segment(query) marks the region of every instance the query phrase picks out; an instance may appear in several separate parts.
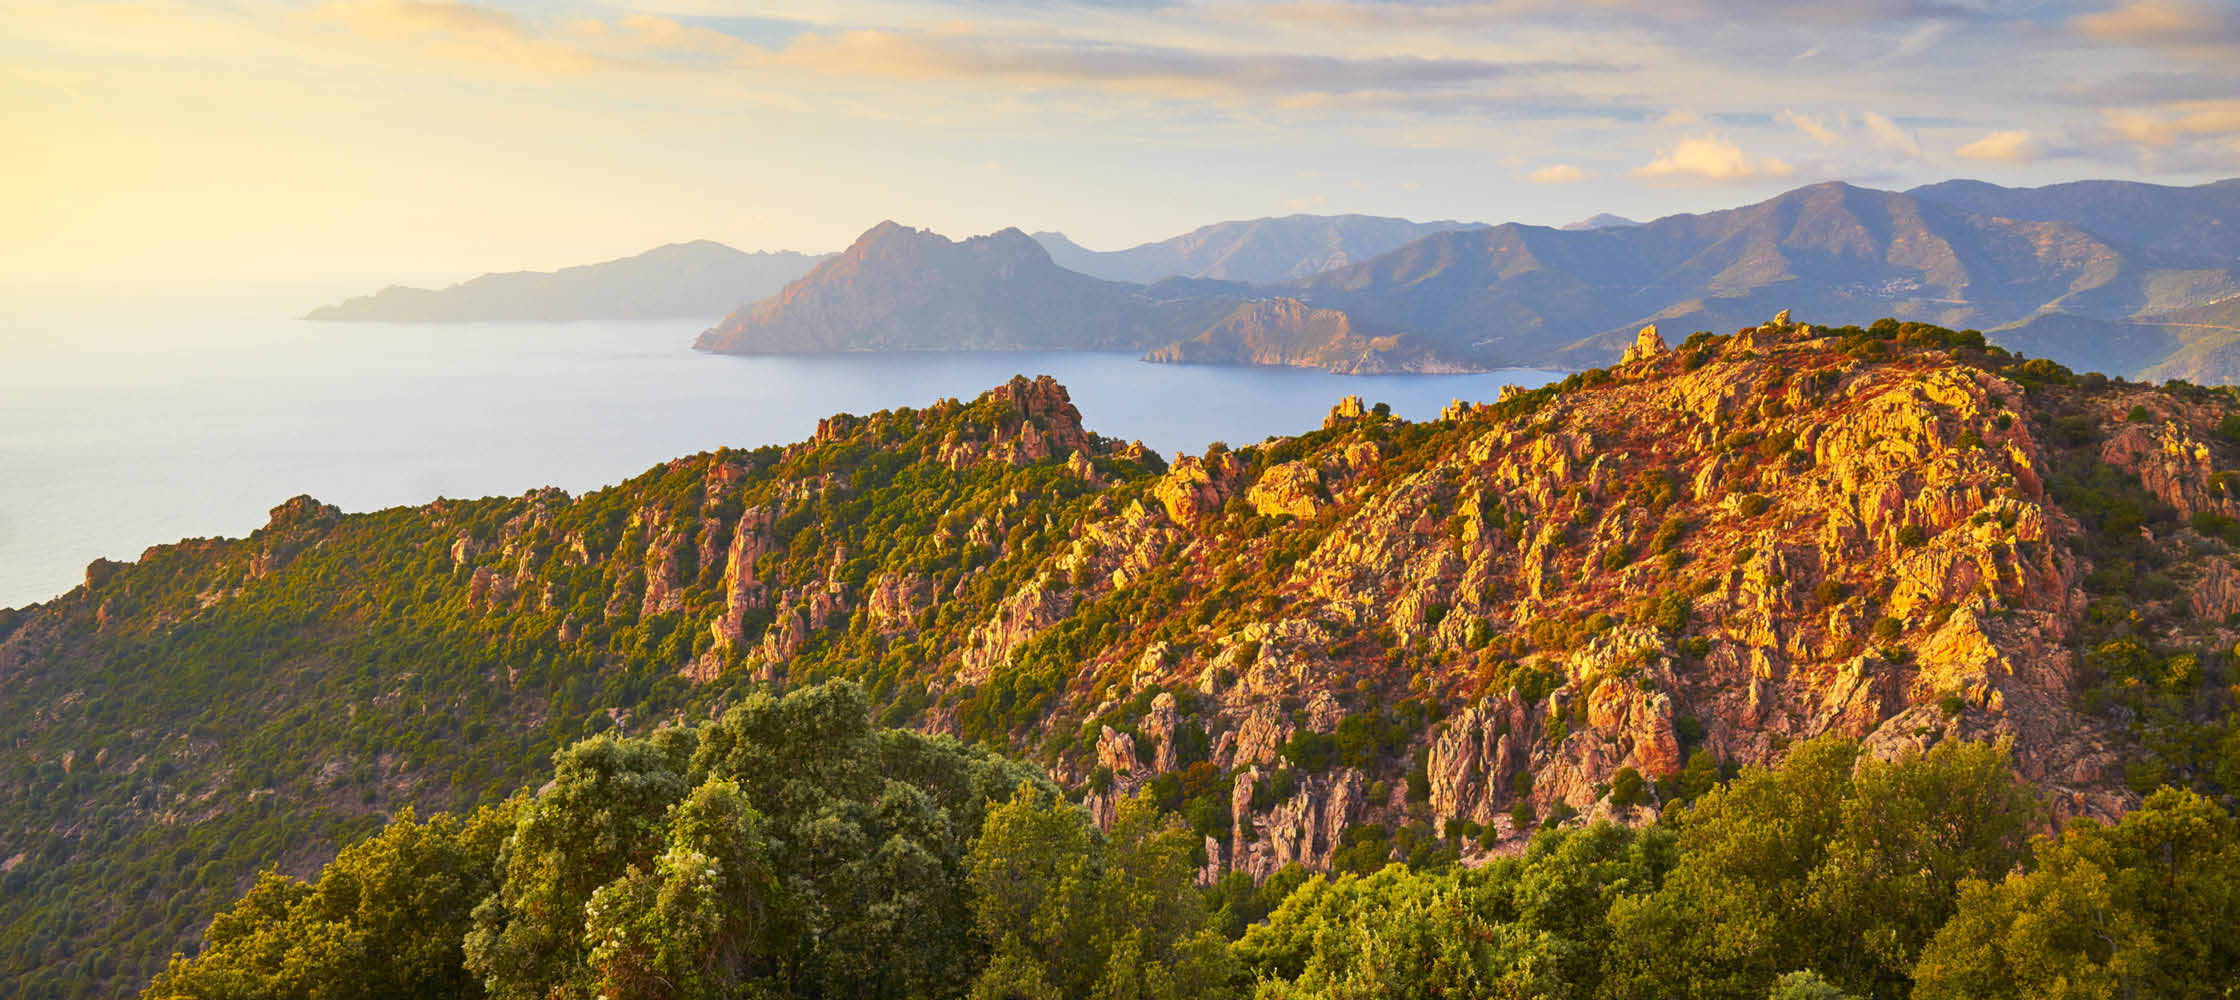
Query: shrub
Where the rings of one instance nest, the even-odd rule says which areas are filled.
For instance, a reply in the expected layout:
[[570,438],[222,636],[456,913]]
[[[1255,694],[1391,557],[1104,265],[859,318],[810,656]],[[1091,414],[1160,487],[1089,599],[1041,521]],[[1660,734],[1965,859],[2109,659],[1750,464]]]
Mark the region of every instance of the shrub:
[[2240,412],[2226,414],[2221,420],[2215,432],[2223,439],[2233,442],[2240,442]]
[[1873,627],[1873,635],[1876,643],[1887,644],[1893,642],[1902,634],[1904,625],[1900,619],[1893,617],[1883,617]]
[[1612,777],[1608,799],[1615,807],[1631,807],[1645,803],[1648,797],[1645,780],[1636,769],[1629,766],[1620,768]]

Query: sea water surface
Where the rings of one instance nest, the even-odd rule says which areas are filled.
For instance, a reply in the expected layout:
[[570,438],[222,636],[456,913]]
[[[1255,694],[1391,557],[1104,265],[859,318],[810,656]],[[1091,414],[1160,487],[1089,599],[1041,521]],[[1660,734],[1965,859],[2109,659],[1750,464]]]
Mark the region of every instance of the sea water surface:
[[724,446],[749,447],[805,440],[820,417],[971,397],[1017,374],[1051,374],[1067,386],[1091,431],[1144,443],[1166,456],[1311,430],[1343,394],[1388,402],[1402,417],[1431,419],[1449,399],[1492,400],[1504,384],[1539,385],[1557,374],[1526,369],[1467,376],[1354,377],[1288,369],[1155,365],[1117,354],[983,353],[742,358],[699,354],[688,347],[710,320],[544,324],[314,324],[230,302],[155,313],[144,308],[12,309],[0,321],[0,607],[28,605],[67,592],[93,558],[136,559],[145,547],[189,537],[242,535],[260,526],[277,503],[303,493],[354,512],[452,497],[514,495],[548,484],[579,493],[619,482],[668,459]]

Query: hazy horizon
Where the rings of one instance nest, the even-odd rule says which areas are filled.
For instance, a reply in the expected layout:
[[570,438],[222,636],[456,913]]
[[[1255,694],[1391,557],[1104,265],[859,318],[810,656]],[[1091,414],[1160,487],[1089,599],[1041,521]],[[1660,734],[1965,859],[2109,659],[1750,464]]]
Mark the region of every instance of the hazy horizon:
[[845,0],[808,10],[721,0],[539,4],[508,0],[151,0],[94,6],[15,4],[0,31],[1,117],[17,140],[0,209],[5,268],[17,282],[328,280],[442,284],[489,271],[555,269],[702,237],[750,250],[834,251],[883,217],[961,237],[1008,227],[1059,231],[1096,250],[1136,245],[1220,220],[1308,212],[1559,225],[1605,211],[1638,219],[1745,204],[1818,179],[1897,189],[1962,176],[2022,187],[2091,177],[2187,185],[2240,172],[2240,11],[2187,0],[1855,0],[1798,8],[1756,0],[1432,3],[990,3]]

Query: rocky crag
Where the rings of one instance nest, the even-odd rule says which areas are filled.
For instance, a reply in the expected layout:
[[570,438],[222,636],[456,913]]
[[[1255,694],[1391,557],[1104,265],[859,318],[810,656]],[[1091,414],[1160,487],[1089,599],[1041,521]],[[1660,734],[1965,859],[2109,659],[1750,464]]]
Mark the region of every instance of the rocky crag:
[[1404,333],[1362,331],[1344,312],[1313,307],[1296,298],[1276,298],[1242,303],[1199,335],[1152,351],[1144,359],[1164,363],[1224,363],[1313,368],[1344,374],[1465,373],[1487,370],[1475,363],[1452,355]]
[[[1101,813],[1132,791],[1159,797],[1205,834],[1207,871],[1322,867],[1438,849],[1474,858],[1513,849],[1532,828],[1598,817],[1644,823],[1740,766],[1777,760],[1795,740],[1842,731],[1884,753],[1956,739],[2008,741],[2018,770],[2045,792],[2049,819],[2118,814],[2162,781],[2227,793],[2240,781],[2229,652],[2240,637],[2240,408],[2228,392],[2083,378],[1933,326],[1820,329],[1784,317],[1728,336],[1639,334],[1620,364],[1411,424],[1349,398],[1316,431],[1172,460],[1091,433],[1056,382],[1020,378],[973,401],[826,419],[808,443],[692,456],[583,498],[552,492],[351,515],[299,497],[249,539],[192,541],[89,568],[86,585],[46,605],[0,615],[8,810],[0,850],[10,888],[0,926],[50,928],[9,945],[23,984],[125,976],[171,949],[263,863],[301,871],[396,807],[454,808],[516,786],[554,745],[602,729],[647,730],[763,687],[854,677],[894,722],[1003,747],[1039,760]],[[84,965],[115,948],[132,956],[105,969]]]

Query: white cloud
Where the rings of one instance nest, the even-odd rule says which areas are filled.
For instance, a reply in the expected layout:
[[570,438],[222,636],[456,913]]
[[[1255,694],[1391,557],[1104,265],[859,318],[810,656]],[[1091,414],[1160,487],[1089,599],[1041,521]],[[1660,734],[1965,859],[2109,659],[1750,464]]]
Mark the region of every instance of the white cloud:
[[1631,172],[1635,177],[1663,181],[1730,181],[1766,177],[1777,178],[1794,174],[1794,168],[1784,161],[1771,157],[1753,159],[1732,141],[1721,136],[1708,134],[1684,139],[1670,150],[1660,149],[1656,158]]
[[1957,156],[1965,159],[1998,162],[2019,162],[2037,158],[2040,153],[2031,133],[2025,130],[2000,130],[1991,132],[1954,150]]
[[1588,173],[1579,167],[1569,164],[1553,164],[1532,171],[1526,178],[1531,182],[1537,184],[1560,184],[1576,182],[1589,177]]

